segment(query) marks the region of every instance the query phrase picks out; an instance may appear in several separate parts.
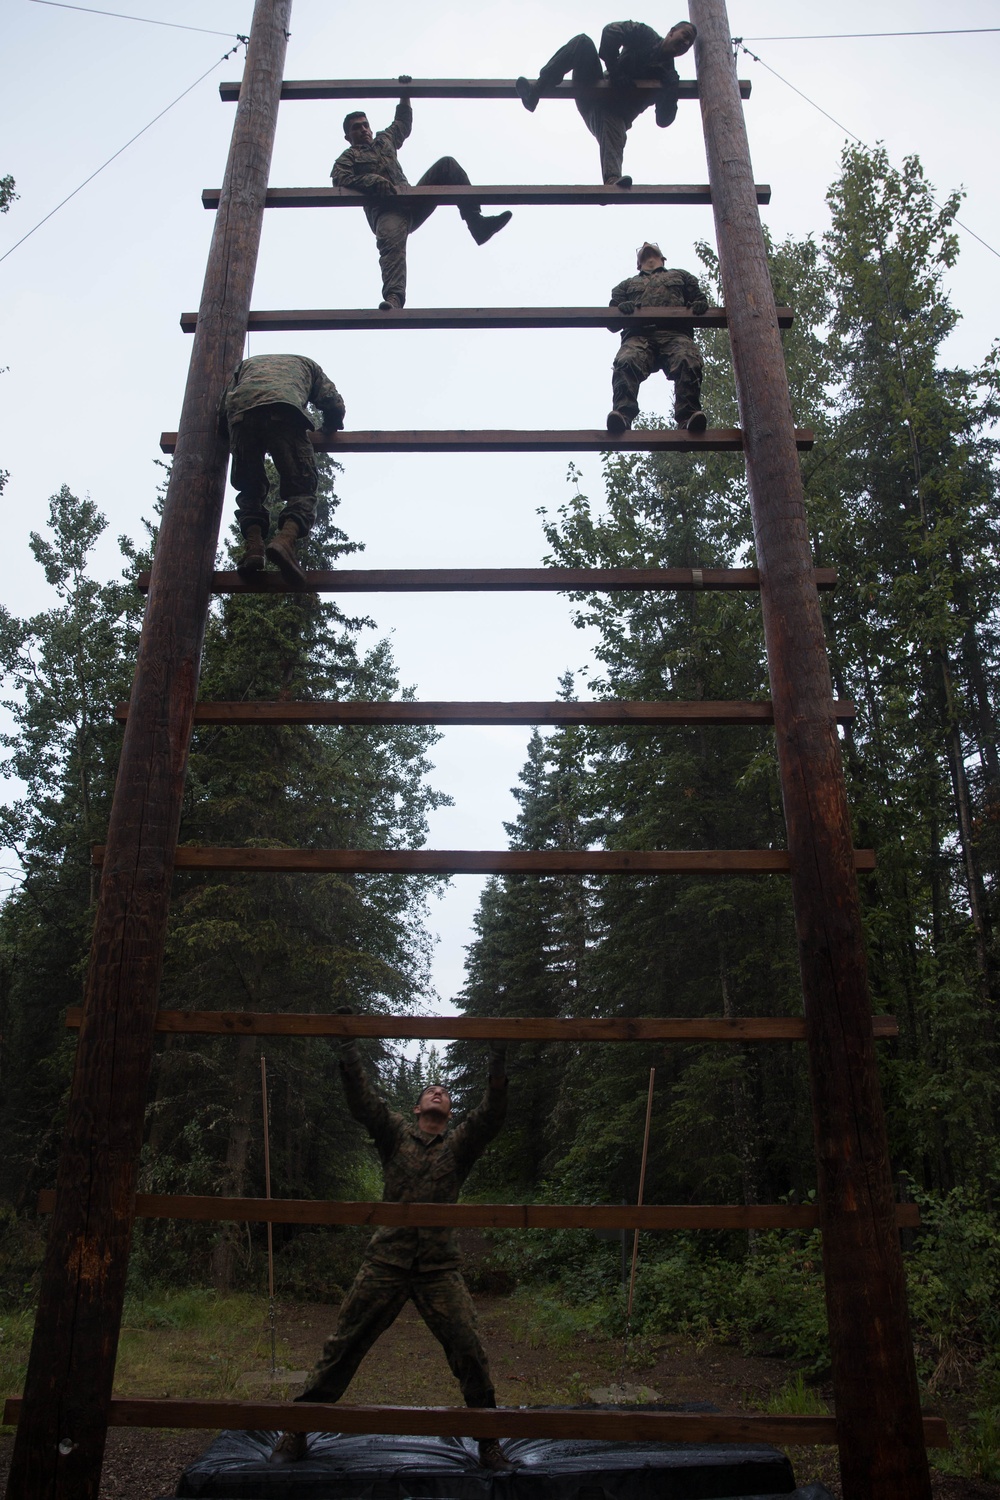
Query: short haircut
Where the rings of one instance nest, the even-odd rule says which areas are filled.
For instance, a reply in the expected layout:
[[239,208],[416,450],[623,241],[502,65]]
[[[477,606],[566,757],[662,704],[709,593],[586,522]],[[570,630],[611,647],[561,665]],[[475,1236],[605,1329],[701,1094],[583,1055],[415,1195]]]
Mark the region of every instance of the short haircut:
[[343,124],[343,131],[346,137],[350,124],[354,121],[360,119],[367,119],[367,115],[365,111],[354,111],[349,113],[344,117]]
[[449,1103],[451,1103],[451,1093],[444,1085],[436,1084],[432,1084],[424,1087],[419,1093],[417,1102],[418,1106],[427,1092],[431,1089],[435,1088],[439,1088],[448,1095]]
[[696,26],[690,20],[686,20],[674,24],[669,30],[672,31],[682,28],[688,29],[693,33],[693,37],[696,39],[698,34]]

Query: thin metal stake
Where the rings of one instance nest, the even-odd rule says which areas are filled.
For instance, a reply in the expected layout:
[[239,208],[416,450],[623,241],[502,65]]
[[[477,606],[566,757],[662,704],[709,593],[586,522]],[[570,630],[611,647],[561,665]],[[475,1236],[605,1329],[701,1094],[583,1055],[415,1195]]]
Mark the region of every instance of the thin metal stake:
[[[640,1231],[637,1226],[634,1232],[633,1246],[621,1364],[619,1380],[619,1396],[623,1395],[625,1386],[624,1379],[630,1330],[637,1266]],[[648,1153],[655,1075],[655,1068],[651,1068],[650,1071],[637,1203],[638,1208],[643,1205],[644,1191]]]
[[[272,1378],[277,1373],[276,1360],[276,1329],[274,1283],[273,1240],[273,1225],[269,1219],[267,1226],[269,1321],[271,1341],[271,1372]],[[271,1196],[270,1154],[269,1141],[269,1120],[266,1059],[262,1052],[261,1057],[261,1078],[265,1176],[265,1197],[269,1200]]]

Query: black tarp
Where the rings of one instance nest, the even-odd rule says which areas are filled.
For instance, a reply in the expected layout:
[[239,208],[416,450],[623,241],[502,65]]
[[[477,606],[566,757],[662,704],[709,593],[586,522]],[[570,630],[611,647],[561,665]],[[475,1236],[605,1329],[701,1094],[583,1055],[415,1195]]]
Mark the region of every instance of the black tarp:
[[[476,1443],[471,1439],[311,1433],[307,1458],[299,1463],[276,1466],[267,1463],[276,1433],[225,1431],[182,1476],[176,1496],[216,1500],[494,1500],[607,1500],[717,1500],[748,1497],[789,1496],[796,1488],[788,1457],[767,1444],[634,1443],[588,1440],[505,1439],[504,1453],[519,1466],[510,1474],[494,1474],[478,1466]],[[802,1500],[825,1500],[827,1492],[813,1486],[799,1493]]]

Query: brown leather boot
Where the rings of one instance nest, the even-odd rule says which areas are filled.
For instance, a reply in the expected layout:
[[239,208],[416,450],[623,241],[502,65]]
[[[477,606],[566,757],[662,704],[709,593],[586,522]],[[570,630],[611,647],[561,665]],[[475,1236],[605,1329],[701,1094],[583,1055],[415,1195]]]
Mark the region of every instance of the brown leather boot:
[[263,534],[260,525],[250,525],[244,535],[244,548],[240,559],[237,565],[237,571],[244,576],[250,576],[264,570],[265,564],[265,555]]
[[298,560],[297,545],[300,533],[297,523],[289,518],[266,546],[266,556],[279,567],[286,580],[292,587],[299,588],[307,587],[307,577]]
[[275,1465],[288,1464],[301,1461],[306,1457],[307,1449],[307,1434],[302,1432],[286,1432],[280,1434],[278,1439],[268,1458],[268,1462]]
[[479,1441],[478,1448],[478,1454],[480,1466],[493,1472],[504,1473],[511,1472],[518,1466],[504,1456],[500,1440],[496,1439],[488,1439]]

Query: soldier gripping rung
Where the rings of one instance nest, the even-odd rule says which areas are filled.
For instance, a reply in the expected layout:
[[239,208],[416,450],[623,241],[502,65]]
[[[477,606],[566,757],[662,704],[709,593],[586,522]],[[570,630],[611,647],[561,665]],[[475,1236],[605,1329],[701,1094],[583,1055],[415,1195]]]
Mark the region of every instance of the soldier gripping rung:
[[[398,99],[404,88],[399,79],[283,80],[281,91],[281,101],[336,99]],[[518,99],[514,79],[414,79],[405,85],[405,93],[412,99]],[[574,101],[575,93],[570,83],[540,89],[540,98]],[[699,97],[697,80],[680,80],[678,101],[696,101]],[[223,102],[235,102],[239,99],[240,81],[223,81],[218,87]],[[658,93],[662,86],[659,80],[638,80],[631,86],[637,94]],[[750,98],[752,85],[750,79],[740,79],[739,87],[742,99]],[[610,85],[603,82],[590,87],[593,93],[610,92]]]
[[[707,568],[589,569],[556,568],[315,570],[307,573],[308,590],[319,593],[442,592],[570,592],[583,594],[624,591],[758,591],[761,585],[758,569],[719,569]],[[291,589],[281,573],[272,570],[246,578],[234,571],[214,572],[211,587],[214,593],[286,593]],[[835,568],[814,569],[814,583],[818,590],[833,590],[838,579]],[[149,590],[151,573],[141,572],[135,583],[141,593]]]
[[[628,431],[613,437],[604,429],[584,430],[362,430],[325,434],[317,431],[308,434],[317,451],[336,453],[556,452],[741,452],[744,446],[742,429],[709,429],[699,437],[681,429],[644,429]],[[160,440],[161,452],[171,455],[176,449],[177,432],[162,432]],[[813,447],[814,436],[811,430],[796,430],[796,445],[801,451]]]
[[[505,205],[604,206],[615,204],[650,206],[710,205],[712,201],[709,184],[659,185],[636,185],[629,190],[588,184],[584,185],[487,185],[407,186],[406,192],[374,200],[382,206],[391,201],[393,207],[405,208],[428,203],[437,206],[475,204],[488,207]],[[370,207],[374,199],[355,190],[332,187],[269,188],[266,193],[265,206],[270,208]],[[206,209],[217,210],[221,197],[221,189],[203,189],[202,202]],[[755,191],[758,204],[769,204],[771,192],[769,184],[756,184]]]
[[[394,1228],[635,1229],[679,1231],[697,1229],[714,1231],[781,1228],[806,1231],[820,1227],[819,1210],[815,1205],[583,1205],[404,1202],[353,1202],[322,1200],[247,1198],[141,1193],[135,1197],[135,1216],[207,1222],[235,1221],[264,1223],[347,1224]],[[898,1227],[920,1227],[919,1205],[896,1204],[896,1220]],[[36,1203],[40,1214],[53,1211],[56,1190],[41,1190]]]
[[[773,723],[773,706],[770,702],[694,701],[509,702],[317,701],[206,701],[195,704],[195,724],[308,725],[532,725],[537,724],[638,726],[651,727],[671,725],[767,725]],[[853,703],[834,699],[834,713],[838,722],[851,722],[857,714]],[[129,704],[119,702],[114,713],[119,723],[128,721]]]
[[[177,848],[173,867],[179,871],[238,871],[272,873],[395,873],[436,875],[467,874],[599,875],[616,874],[790,874],[790,854],[784,849],[665,851],[632,850],[620,851],[426,850],[313,849],[245,847],[182,846]],[[870,872],[876,867],[873,850],[854,850],[854,866],[857,872]],[[92,865],[103,866],[105,850],[104,845],[93,846]]]
[[[664,329],[683,332],[703,328],[726,328],[728,321],[725,308],[713,307],[699,316],[686,309],[650,308],[630,315],[618,314],[601,307],[559,307],[513,308],[458,308],[368,309],[263,310],[249,314],[248,332],[390,329],[400,330],[566,328],[640,328],[651,325]],[[183,331],[193,333],[197,325],[197,312],[184,312],[179,321]],[[793,323],[793,312],[787,308],[776,308],[779,327],[788,329]]]
[[[317,1013],[162,1010],[156,1013],[155,1031],[174,1035],[348,1037],[436,1040],[483,1040],[580,1042],[741,1043],[803,1041],[807,1038],[803,1017],[713,1017],[691,1018],[601,1017],[567,1018],[531,1017],[411,1017]],[[873,1038],[887,1039],[899,1037],[898,1021],[891,1015],[872,1016]],[[78,1029],[83,1021],[83,1007],[69,1007],[66,1014],[66,1029]]]

